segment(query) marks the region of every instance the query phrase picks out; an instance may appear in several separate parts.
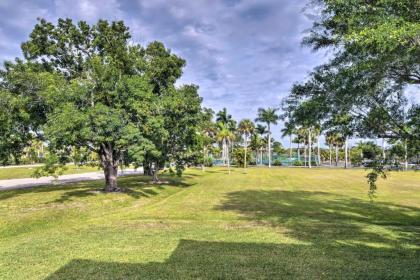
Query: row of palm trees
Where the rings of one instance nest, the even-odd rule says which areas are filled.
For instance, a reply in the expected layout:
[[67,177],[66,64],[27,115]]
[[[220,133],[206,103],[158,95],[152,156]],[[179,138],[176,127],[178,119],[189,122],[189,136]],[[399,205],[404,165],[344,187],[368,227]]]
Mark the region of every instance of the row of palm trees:
[[[221,147],[222,161],[228,168],[230,174],[230,148],[236,139],[241,138],[243,139],[244,154],[244,167],[247,168],[248,156],[248,149],[250,144],[254,150],[259,150],[262,158],[262,144],[267,144],[269,167],[271,167],[271,146],[272,142],[271,133],[271,126],[277,124],[279,117],[276,113],[278,109],[274,108],[262,108],[258,109],[258,115],[255,121],[259,122],[256,126],[253,121],[249,119],[242,119],[237,126],[236,122],[228,112],[226,108],[224,108],[216,114],[216,122],[214,126],[208,125],[203,131],[207,137],[213,137]],[[267,141],[263,141],[263,135],[267,135]],[[261,124],[261,123],[267,124],[265,126]]]
[[[273,142],[276,143],[272,138],[272,126],[277,124],[281,118],[278,114],[278,108],[259,108],[257,112],[257,118],[253,121],[250,119],[244,119],[237,123],[228,112],[226,108],[220,111],[216,115],[216,122],[212,121],[206,125],[203,130],[204,133],[210,141],[207,141],[208,146],[203,147],[204,155],[208,154],[208,147],[217,143],[220,145],[223,164],[227,165],[230,173],[230,158],[231,150],[234,144],[240,141],[244,151],[244,167],[247,167],[249,155],[249,150],[254,151],[256,162],[262,164],[263,152],[267,152],[268,162],[268,166],[272,167],[272,148]],[[281,131],[283,137],[288,136],[290,144],[289,149],[289,162],[295,164],[303,165],[311,168],[314,163],[319,166],[325,161],[329,161],[331,167],[334,162],[337,167],[340,160],[340,151],[344,150],[344,168],[349,167],[350,151],[348,143],[349,137],[339,130],[329,129],[323,132],[320,126],[306,126],[292,124],[285,120],[284,127]],[[320,139],[322,132],[325,136],[325,144],[328,148],[328,151],[323,149],[321,154]],[[293,150],[297,150],[297,162],[293,156]],[[301,150],[303,147],[303,163],[301,160]],[[382,150],[383,156],[385,159],[385,151],[382,144]],[[292,144],[297,144],[297,149],[293,149]],[[335,153],[335,158],[333,161],[333,153]],[[212,114],[210,119],[214,119]]]
[[[272,167],[272,125],[276,125],[281,117],[277,114],[278,108],[268,108],[259,108],[257,114],[256,122],[260,122],[256,125],[249,119],[244,119],[239,122],[236,132],[240,134],[243,138],[243,145],[245,152],[245,168],[247,163],[248,143],[250,142],[253,150],[258,151],[256,156],[262,163],[262,155],[265,145],[268,156],[268,166]],[[321,155],[320,142],[321,130],[319,126],[311,127],[294,127],[286,122],[285,126],[282,130],[282,136],[289,136],[290,145],[289,150],[289,161],[292,162],[293,149],[292,143],[297,144],[297,161],[301,163],[300,144],[303,144],[304,160],[304,165],[311,168],[313,155],[315,156],[317,165],[321,165]],[[233,129],[236,123],[228,113],[225,107],[222,111],[217,114],[217,120],[220,128],[218,136],[218,141],[223,143],[222,157],[228,166],[229,146],[233,141],[235,136]],[[329,148],[329,161],[332,166],[332,148],[335,148],[335,165],[338,165],[339,159],[339,150],[343,145],[345,149],[345,160],[344,167],[348,168],[348,139],[336,131],[328,131],[326,134],[326,143]],[[316,140],[316,156],[314,151],[315,144]],[[263,135],[267,135],[266,140]],[[294,134],[296,138],[292,138]]]

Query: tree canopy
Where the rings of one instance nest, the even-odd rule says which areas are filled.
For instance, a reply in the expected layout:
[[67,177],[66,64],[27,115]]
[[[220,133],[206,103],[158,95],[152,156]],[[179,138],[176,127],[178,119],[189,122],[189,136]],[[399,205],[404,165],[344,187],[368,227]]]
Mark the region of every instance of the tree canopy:
[[[196,133],[201,107],[201,99],[198,95],[198,87],[194,85],[175,86],[176,80],[181,77],[185,61],[172,53],[159,42],[152,42],[145,48],[129,41],[131,37],[128,27],[121,21],[110,22],[102,20],[91,26],[83,21],[75,23],[69,19],[59,19],[56,25],[41,18],[29,36],[29,40],[22,44],[22,49],[25,59],[5,63],[5,69],[1,74],[1,89],[2,101],[11,105],[9,111],[2,112],[1,117],[9,120],[0,127],[5,131],[0,144],[5,147],[5,153],[9,153],[7,147],[15,144],[18,148],[12,152],[19,152],[19,145],[25,145],[25,140],[29,137],[39,137],[48,143],[49,148],[63,161],[67,159],[73,147],[83,147],[99,156],[100,162],[105,174],[107,191],[118,190],[116,178],[118,167],[122,162],[124,155],[137,165],[153,166],[157,169],[164,166],[165,162],[173,162],[180,172],[186,163],[193,160],[197,143]],[[2,153],[2,158],[9,156]]]

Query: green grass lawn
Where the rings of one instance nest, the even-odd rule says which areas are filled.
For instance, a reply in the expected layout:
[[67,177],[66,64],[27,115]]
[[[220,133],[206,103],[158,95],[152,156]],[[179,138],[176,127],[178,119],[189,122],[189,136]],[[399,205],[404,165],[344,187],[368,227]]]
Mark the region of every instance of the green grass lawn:
[[[29,178],[30,178],[36,168],[37,167],[32,167],[22,166],[22,167],[0,168],[0,180],[10,179]],[[77,167],[73,165],[66,165],[66,169],[64,170],[63,174],[76,174],[90,172],[98,171],[98,167],[87,166],[83,166]]]
[[203,173],[198,170],[188,170],[182,179],[175,177],[161,177],[168,182],[161,185],[149,185],[150,178],[139,176],[119,178],[119,185],[126,188],[126,193],[105,194],[99,191],[103,182],[88,182],[69,185],[0,192],[0,279],[278,279],[420,279],[420,173],[410,172],[392,173],[387,181],[379,181],[377,197],[372,204],[367,197],[367,186],[364,170],[262,168],[236,169],[229,176],[223,169],[213,168]]

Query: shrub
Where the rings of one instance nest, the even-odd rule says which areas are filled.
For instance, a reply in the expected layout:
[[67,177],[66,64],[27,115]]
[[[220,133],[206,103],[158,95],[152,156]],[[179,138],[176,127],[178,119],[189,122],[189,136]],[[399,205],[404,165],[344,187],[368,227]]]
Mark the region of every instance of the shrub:
[[276,159],[275,161],[274,159],[273,165],[276,166],[282,166],[282,162],[280,160]]
[[205,157],[204,160],[204,166],[208,167],[212,167],[213,165],[213,158],[209,157]]
[[303,166],[303,162],[298,160],[297,160],[293,162],[293,166]]
[[[232,156],[233,154],[233,159],[235,163],[238,167],[244,167],[245,156],[245,152],[244,148],[235,148],[233,151]],[[252,155],[251,154],[249,150],[248,149],[247,158],[247,165],[249,165],[250,164]]]

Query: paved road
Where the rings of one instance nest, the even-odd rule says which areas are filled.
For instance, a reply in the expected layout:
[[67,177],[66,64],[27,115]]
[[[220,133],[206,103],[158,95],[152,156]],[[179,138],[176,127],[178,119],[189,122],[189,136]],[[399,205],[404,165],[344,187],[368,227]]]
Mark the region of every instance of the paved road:
[[[56,184],[64,184],[85,181],[97,180],[104,179],[104,175],[102,171],[93,172],[78,174],[72,174],[59,176],[57,180],[52,177],[31,178],[17,179],[0,180],[0,190],[9,190],[27,188]],[[135,174],[142,174],[142,169],[136,169],[138,170],[130,169],[124,169],[124,172],[119,171],[117,175],[121,176]]]

